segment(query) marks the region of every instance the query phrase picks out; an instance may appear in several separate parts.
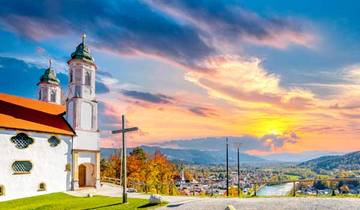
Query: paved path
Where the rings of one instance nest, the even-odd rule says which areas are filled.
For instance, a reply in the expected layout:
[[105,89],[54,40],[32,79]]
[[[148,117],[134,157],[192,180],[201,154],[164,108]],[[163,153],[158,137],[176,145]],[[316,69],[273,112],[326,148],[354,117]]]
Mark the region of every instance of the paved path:
[[234,206],[238,210],[360,210],[360,199],[354,198],[287,198],[248,198],[244,199],[228,198],[206,198],[188,202],[182,204],[180,203],[175,205],[171,203],[167,206],[159,209],[160,210],[167,210],[171,209],[176,210],[180,209],[183,210],[199,210],[203,209],[208,210],[223,210],[226,206],[230,204]]
[[[163,196],[165,201],[170,203],[166,206],[159,209],[160,210],[204,210],[221,210],[225,209],[227,205],[231,204],[238,210],[360,210],[360,198],[315,198],[311,197],[291,198],[287,197],[275,198],[247,198],[243,199],[231,198],[203,198],[187,196]],[[76,196],[85,196],[89,193],[96,195],[101,195],[117,197],[121,197],[121,190],[119,186],[109,184],[105,184],[99,189],[87,189],[79,191],[67,192],[68,194]],[[149,195],[137,193],[129,193],[127,197],[134,198],[139,198],[148,199]]]

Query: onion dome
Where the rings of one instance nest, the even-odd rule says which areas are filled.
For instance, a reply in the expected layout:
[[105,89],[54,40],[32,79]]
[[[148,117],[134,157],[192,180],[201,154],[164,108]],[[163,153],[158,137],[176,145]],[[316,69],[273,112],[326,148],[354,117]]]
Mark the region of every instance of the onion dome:
[[74,51],[71,55],[71,59],[78,59],[86,61],[92,63],[94,63],[94,60],[91,55],[90,52],[89,48],[88,48],[85,43],[86,35],[87,34],[83,34],[82,39],[82,43],[79,44],[76,48],[75,53]]
[[46,69],[44,73],[40,78],[40,82],[37,84],[43,83],[47,83],[52,84],[59,85],[60,83],[59,79],[56,76],[56,74],[54,70],[51,65],[52,63],[51,58],[49,61],[49,68]]

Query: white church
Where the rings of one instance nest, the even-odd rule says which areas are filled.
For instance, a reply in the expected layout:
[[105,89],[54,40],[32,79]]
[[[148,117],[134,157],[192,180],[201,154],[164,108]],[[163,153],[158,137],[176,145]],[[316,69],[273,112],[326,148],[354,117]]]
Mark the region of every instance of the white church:
[[95,84],[96,65],[85,42],[85,35],[83,35],[82,43],[78,45],[68,61],[69,81],[68,91],[65,95],[61,93],[60,83],[51,64],[41,77],[38,84],[39,90],[39,100],[35,100],[17,96],[0,93],[0,201],[55,192],[74,190],[84,187],[100,187],[100,151],[97,106]]

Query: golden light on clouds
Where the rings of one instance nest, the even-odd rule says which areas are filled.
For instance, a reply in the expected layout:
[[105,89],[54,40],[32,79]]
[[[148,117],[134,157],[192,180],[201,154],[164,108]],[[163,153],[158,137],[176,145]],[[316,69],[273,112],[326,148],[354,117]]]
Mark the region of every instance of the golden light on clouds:
[[245,131],[250,134],[254,135],[258,137],[271,134],[276,135],[281,135],[285,132],[293,129],[292,125],[293,125],[294,121],[293,119],[282,117],[264,117],[266,118],[261,118],[257,120],[256,120],[252,123],[247,124]]

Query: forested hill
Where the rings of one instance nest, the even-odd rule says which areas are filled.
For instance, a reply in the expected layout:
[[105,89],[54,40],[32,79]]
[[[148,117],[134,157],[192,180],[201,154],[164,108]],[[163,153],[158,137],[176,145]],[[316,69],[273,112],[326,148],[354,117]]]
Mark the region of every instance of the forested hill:
[[318,171],[322,169],[325,170],[339,169],[352,170],[359,170],[360,168],[360,151],[356,151],[358,152],[354,152],[343,155],[325,156],[307,161],[304,162],[298,165],[300,167],[306,167],[316,171]]

